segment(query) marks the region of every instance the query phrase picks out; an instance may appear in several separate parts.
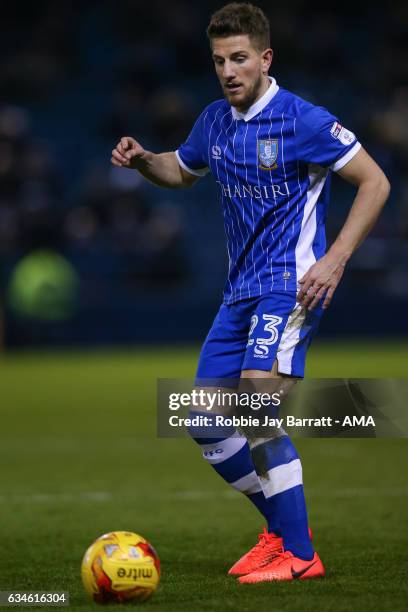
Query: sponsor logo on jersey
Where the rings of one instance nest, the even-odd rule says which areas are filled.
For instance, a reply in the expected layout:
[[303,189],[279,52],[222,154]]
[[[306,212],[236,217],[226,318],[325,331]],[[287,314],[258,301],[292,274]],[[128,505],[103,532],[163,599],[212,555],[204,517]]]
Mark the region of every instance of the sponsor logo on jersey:
[[352,143],[356,139],[355,134],[351,132],[344,128],[343,127],[340,131],[338,138],[343,145],[348,145]]
[[277,167],[276,160],[278,156],[278,142],[277,138],[272,140],[257,140],[258,160],[259,160],[260,168],[267,170],[271,170]]
[[341,124],[337,123],[339,122],[334,122],[330,132],[333,138],[336,139],[337,139],[340,132],[342,128]]
[[350,131],[345,128],[337,122],[335,122],[332,127],[330,132],[333,138],[338,139],[342,144],[346,146],[351,144],[356,138],[354,134]]
[[223,196],[231,198],[236,197],[243,199],[248,197],[254,199],[274,199],[279,196],[290,196],[291,194],[288,183],[284,181],[282,184],[264,185],[260,185],[240,184],[242,183],[224,185],[221,181],[216,181],[220,186]]
[[218,160],[222,159],[221,158],[221,147],[217,145],[213,145],[211,149],[212,153],[212,158]]
[[269,348],[267,345],[262,344],[260,345],[255,345],[254,352],[254,357],[261,358],[268,358]]

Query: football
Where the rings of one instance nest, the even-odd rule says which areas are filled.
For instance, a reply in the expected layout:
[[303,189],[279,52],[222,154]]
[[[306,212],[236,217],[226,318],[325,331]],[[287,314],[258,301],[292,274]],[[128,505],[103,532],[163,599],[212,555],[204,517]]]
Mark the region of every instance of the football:
[[136,533],[124,531],[116,531],[100,536],[85,552],[81,569],[82,579],[86,592],[98,603],[118,603],[132,601],[143,601],[150,597],[157,588],[160,576],[160,562],[157,554],[148,541]]

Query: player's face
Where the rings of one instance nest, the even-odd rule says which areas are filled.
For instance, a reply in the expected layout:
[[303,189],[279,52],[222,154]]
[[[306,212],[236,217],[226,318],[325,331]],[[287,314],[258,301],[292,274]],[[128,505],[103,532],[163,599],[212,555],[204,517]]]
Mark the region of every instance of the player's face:
[[254,47],[248,35],[235,35],[224,38],[216,38],[212,40],[212,54],[217,75],[221,84],[224,94],[230,105],[236,107],[238,111],[244,112],[259,98],[263,95],[269,86],[268,72],[272,59],[272,49],[267,49],[261,52]]

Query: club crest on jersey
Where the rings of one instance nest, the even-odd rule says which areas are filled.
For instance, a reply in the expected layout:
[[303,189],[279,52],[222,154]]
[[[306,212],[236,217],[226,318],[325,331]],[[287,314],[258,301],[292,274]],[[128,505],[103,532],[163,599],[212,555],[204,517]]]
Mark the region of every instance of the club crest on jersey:
[[257,140],[258,157],[260,168],[267,170],[271,170],[277,167],[276,160],[278,156],[278,142],[277,138],[272,140]]

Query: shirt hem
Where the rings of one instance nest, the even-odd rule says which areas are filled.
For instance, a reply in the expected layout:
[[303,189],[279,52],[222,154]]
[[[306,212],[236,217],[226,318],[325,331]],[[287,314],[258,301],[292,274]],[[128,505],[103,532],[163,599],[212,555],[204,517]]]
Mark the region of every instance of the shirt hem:
[[268,290],[255,292],[248,292],[248,291],[240,293],[239,297],[229,297],[223,296],[223,304],[227,305],[231,305],[245,300],[262,297],[262,296],[269,295],[276,293],[292,294],[296,295],[298,290],[296,286],[289,287],[282,284],[277,284],[279,285],[274,285],[274,287]]

